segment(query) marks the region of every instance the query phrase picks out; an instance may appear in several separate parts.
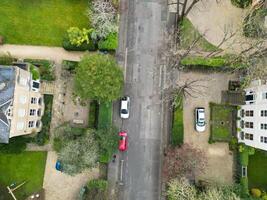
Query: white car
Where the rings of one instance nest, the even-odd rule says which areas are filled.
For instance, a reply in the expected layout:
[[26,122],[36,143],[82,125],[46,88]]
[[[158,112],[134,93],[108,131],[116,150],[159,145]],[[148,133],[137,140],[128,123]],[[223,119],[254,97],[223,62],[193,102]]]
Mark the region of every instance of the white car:
[[126,119],[129,118],[129,113],[130,101],[130,97],[126,96],[122,98],[121,99],[121,103],[120,112],[120,116],[122,119]]
[[201,107],[199,107],[195,109],[195,127],[196,131],[200,132],[204,132],[206,127],[205,116],[205,109]]

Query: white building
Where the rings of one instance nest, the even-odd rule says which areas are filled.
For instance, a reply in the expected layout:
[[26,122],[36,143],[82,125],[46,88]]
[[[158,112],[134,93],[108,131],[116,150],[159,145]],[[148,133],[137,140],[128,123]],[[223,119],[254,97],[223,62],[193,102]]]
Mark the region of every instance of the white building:
[[38,80],[34,80],[27,64],[25,69],[15,66],[0,66],[0,143],[8,143],[10,138],[23,135],[27,135],[33,133],[40,132],[42,127],[41,118],[44,112],[44,106],[43,97],[41,93],[39,92],[40,84]]
[[249,146],[250,146],[267,151],[267,84],[262,84],[261,81],[254,81],[249,88],[245,89],[245,105],[241,105],[241,109],[238,110],[238,120],[237,122],[238,132],[237,136],[240,143],[244,143]]

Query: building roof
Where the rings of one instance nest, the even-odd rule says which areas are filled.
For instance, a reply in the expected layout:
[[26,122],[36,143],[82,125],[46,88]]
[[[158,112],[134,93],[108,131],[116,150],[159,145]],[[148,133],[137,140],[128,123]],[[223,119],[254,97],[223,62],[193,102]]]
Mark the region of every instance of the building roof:
[[12,102],[14,96],[15,80],[16,75],[15,70],[15,68],[11,66],[0,66],[0,143],[8,143],[9,139],[10,125],[7,116],[7,111],[9,107]]

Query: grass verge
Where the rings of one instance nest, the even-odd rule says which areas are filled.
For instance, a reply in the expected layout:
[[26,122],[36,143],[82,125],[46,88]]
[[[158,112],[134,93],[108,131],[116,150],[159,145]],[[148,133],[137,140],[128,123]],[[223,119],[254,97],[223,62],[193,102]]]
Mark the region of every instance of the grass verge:
[[97,127],[98,129],[110,127],[112,124],[112,112],[113,106],[112,102],[106,102],[104,103],[105,102],[99,104],[98,120],[98,124]]
[[184,135],[183,117],[183,107],[182,105],[175,108],[174,109],[173,118],[172,131],[171,140],[171,144],[175,146],[184,144],[183,143]]

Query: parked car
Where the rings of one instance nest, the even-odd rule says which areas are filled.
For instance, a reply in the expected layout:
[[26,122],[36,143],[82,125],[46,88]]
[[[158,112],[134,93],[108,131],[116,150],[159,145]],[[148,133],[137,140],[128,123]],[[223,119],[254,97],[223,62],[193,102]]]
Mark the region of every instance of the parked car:
[[128,139],[127,132],[125,131],[123,131],[119,133],[119,138],[120,136],[119,143],[119,150],[122,151],[126,151],[128,147]]
[[200,132],[204,132],[206,127],[205,116],[205,109],[201,107],[197,107],[199,108],[195,108],[195,127],[196,131]]
[[130,97],[126,96],[122,98],[121,99],[120,113],[120,117],[123,119],[125,119],[129,118],[129,113],[130,101]]

